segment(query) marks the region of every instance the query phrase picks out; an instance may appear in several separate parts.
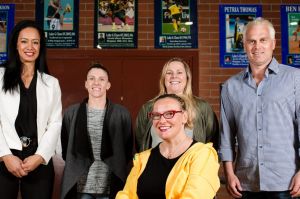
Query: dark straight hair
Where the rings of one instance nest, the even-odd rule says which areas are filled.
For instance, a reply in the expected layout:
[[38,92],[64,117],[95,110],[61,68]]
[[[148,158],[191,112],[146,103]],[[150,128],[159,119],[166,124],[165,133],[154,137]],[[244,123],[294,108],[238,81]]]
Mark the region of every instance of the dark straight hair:
[[38,71],[42,74],[44,73],[49,74],[47,62],[46,57],[46,52],[45,35],[43,29],[38,26],[35,21],[29,20],[23,20],[16,24],[11,33],[9,38],[8,53],[8,59],[6,63],[4,63],[5,71],[3,79],[3,85],[2,89],[6,92],[8,91],[12,93],[17,90],[21,77],[21,68],[22,64],[20,58],[17,48],[17,44],[19,35],[22,30],[29,27],[35,29],[39,32],[40,38],[40,48],[39,55],[35,63],[35,72]]

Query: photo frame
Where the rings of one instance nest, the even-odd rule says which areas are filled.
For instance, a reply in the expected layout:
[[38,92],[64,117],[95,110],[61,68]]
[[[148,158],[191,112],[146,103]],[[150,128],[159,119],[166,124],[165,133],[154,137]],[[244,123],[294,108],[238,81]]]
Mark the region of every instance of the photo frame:
[[197,18],[197,1],[191,0],[155,0],[155,48],[169,49],[192,48],[198,48],[198,25]]
[[79,48],[78,44],[79,8],[79,0],[46,0],[42,1],[36,1],[36,20],[38,23],[44,30],[46,38],[46,46],[49,48]]
[[7,49],[9,37],[9,35],[12,30],[14,26],[15,6],[15,4],[0,4],[0,64],[3,64],[6,60],[7,62]]
[[106,48],[137,48],[137,29],[138,21],[137,14],[138,14],[137,10],[138,6],[137,7],[138,0],[95,0],[95,22],[94,39],[94,47],[99,49]]
[[228,5],[219,5],[219,20],[220,42],[220,56],[219,58],[221,67],[248,67],[248,60],[246,55],[244,51],[243,38],[243,29],[246,24],[256,18],[262,16],[262,9],[260,5],[237,5],[232,4]]
[[285,64],[296,67],[300,67],[300,4],[296,5],[281,5],[281,41],[282,49],[281,47],[282,55],[282,63]]

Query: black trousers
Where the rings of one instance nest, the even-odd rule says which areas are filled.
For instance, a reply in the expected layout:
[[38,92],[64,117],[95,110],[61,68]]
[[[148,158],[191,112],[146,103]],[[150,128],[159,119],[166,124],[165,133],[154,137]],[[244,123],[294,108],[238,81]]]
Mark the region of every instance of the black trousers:
[[[20,178],[16,177],[8,171],[3,161],[0,164],[0,198],[9,199],[17,199],[19,188],[21,193],[22,199],[51,199],[52,197],[54,178],[54,170],[52,158],[47,165],[41,165],[31,172],[29,172],[27,176]],[[23,151],[11,150],[13,154],[19,157],[23,160],[24,158],[29,156],[29,154],[32,154],[32,151]]]
[[[251,192],[245,191],[241,193],[243,194],[242,199],[292,199],[291,194],[290,196],[290,191],[271,191]],[[299,199],[298,197],[296,198],[292,198],[295,199]]]

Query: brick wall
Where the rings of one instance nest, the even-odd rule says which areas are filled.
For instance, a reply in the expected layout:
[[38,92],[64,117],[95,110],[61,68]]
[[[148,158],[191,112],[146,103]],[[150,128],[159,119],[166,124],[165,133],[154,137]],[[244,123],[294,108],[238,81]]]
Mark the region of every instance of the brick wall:
[[[198,94],[209,102],[213,107],[216,113],[219,114],[219,85],[232,75],[240,71],[242,69],[219,68],[219,29],[218,8],[219,4],[247,4],[248,0],[218,0],[214,1],[208,0],[198,0],[198,24],[199,77],[199,86],[200,90]],[[154,49],[154,0],[139,0],[138,11],[138,50],[140,49],[147,50]],[[94,9],[94,0],[80,0],[80,6],[79,45],[79,49],[84,50],[93,48]],[[252,0],[252,4],[262,4],[263,16],[268,19],[274,24],[276,30],[277,46],[275,53],[275,57],[281,62],[280,36],[280,4],[295,4],[300,2],[297,0]],[[1,0],[1,3],[16,3],[16,22],[22,19],[27,18],[35,19],[35,0]],[[229,198],[222,188],[219,194],[218,199],[224,199]]]
[[[218,8],[219,4],[228,4],[232,3],[239,4],[246,4],[247,0],[218,0],[214,1],[206,0],[198,0],[198,29],[199,73],[199,86],[200,90],[198,94],[209,102],[217,113],[219,113],[219,85],[232,75],[240,71],[240,69],[220,68],[219,65],[219,29]],[[154,49],[154,1],[148,0],[139,0],[138,11],[139,11],[138,20],[138,50],[140,49],[147,50]],[[94,0],[80,0],[80,6],[79,45],[81,50],[89,49],[93,48],[94,9]],[[263,16],[273,22],[276,30],[277,46],[275,52],[275,56],[281,61],[280,40],[280,4],[297,3],[297,0],[252,0],[252,4],[261,4],[263,8]],[[35,0],[2,0],[1,3],[16,3],[16,22],[22,19],[27,18],[34,19],[35,15]]]

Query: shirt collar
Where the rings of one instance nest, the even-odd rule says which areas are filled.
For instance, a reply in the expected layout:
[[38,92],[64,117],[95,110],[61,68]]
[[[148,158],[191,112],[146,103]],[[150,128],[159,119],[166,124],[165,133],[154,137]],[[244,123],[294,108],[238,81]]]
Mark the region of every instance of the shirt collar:
[[[279,70],[279,64],[275,58],[273,57],[271,61],[268,66],[268,70],[266,70],[265,74],[266,76],[267,78],[270,73],[278,74]],[[247,77],[251,76],[251,69],[249,64],[246,69],[244,71],[243,78],[249,78]]]

